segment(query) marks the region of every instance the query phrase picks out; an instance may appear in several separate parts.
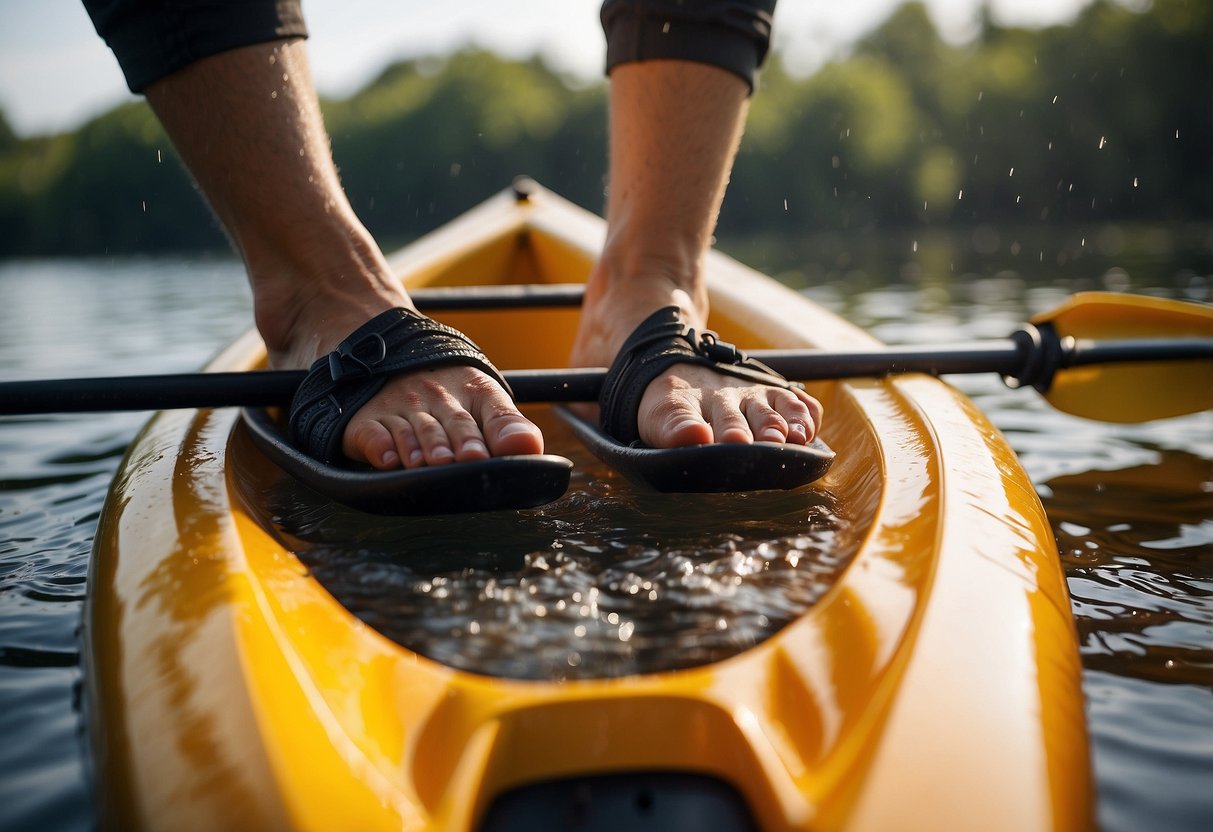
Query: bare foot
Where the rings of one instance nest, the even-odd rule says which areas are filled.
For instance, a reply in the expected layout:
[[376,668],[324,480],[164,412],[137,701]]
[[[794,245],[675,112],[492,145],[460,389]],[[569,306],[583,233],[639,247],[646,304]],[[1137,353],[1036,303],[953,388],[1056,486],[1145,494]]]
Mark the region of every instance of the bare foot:
[[[803,391],[754,384],[696,365],[678,364],[649,384],[639,405],[638,418],[640,438],[649,447],[664,448],[717,442],[726,443],[776,442],[803,445],[813,440],[822,421],[822,405]],[[606,288],[606,281],[596,274],[587,291],[582,317],[571,360],[573,366],[609,366],[632,330],[656,309],[673,304],[680,306],[685,323],[702,330],[706,317],[706,298],[696,299],[683,290],[664,288],[660,281],[647,280],[635,286],[617,282]]]
[[[496,456],[543,453],[543,438],[538,428],[519,412],[511,398],[497,382],[476,368],[456,366],[423,371],[395,377],[351,419],[343,434],[342,452],[351,460],[367,463],[378,469],[411,468],[487,459]],[[355,291],[349,279],[338,281],[338,290],[316,288],[318,284],[268,280],[254,281],[258,326],[269,347],[270,365],[279,369],[305,369],[332,350],[353,331],[379,313],[398,306],[413,307],[406,294],[393,279],[373,280]],[[295,287],[309,285],[308,297],[301,299]]]
[[[147,97],[245,263],[253,286],[257,325],[269,349],[271,366],[284,369],[305,369],[375,315],[394,307],[412,305],[373,239],[356,216],[340,184],[301,39],[288,39],[227,50],[194,62],[148,86]],[[478,370],[452,368],[397,377],[355,415],[343,434],[343,453],[378,468],[415,467],[478,459],[493,455],[539,453],[543,446],[540,431],[518,412],[505,392]]]

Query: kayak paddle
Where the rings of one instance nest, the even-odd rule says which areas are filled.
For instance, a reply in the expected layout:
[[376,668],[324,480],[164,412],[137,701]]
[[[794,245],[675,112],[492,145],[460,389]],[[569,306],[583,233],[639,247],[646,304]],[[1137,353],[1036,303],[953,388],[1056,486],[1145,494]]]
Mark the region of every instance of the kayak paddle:
[[[1056,409],[1088,418],[1112,422],[1139,422],[1213,409],[1213,305],[1110,293],[1079,293],[1054,310],[1038,315],[1008,338],[966,345],[894,347],[847,353],[806,349],[746,351],[785,376],[803,381],[919,372],[934,375],[998,373],[1013,386],[1035,386]],[[240,406],[272,406],[288,404],[305,371],[259,371],[243,373],[204,373],[0,382],[0,415],[60,412],[92,412]],[[553,369],[504,372],[519,402],[595,400],[605,372],[600,369]],[[552,287],[556,291],[487,291],[478,286],[475,292],[443,291],[419,306],[427,309],[480,308],[495,305],[573,305],[581,299],[578,289]]]

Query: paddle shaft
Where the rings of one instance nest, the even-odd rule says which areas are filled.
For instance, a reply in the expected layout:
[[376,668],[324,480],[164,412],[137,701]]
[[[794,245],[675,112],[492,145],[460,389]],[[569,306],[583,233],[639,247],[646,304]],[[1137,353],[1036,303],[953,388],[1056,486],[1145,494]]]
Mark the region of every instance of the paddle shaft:
[[[18,414],[155,410],[187,408],[287,405],[304,375],[304,371],[259,371],[255,372],[179,374],[9,382],[0,383],[0,414]],[[935,375],[997,373],[1025,384],[1037,382],[1023,376],[1035,353],[1025,337],[1015,337],[973,345],[899,347],[847,354],[815,350],[755,350],[748,353],[789,378],[806,381],[917,372]],[[1213,340],[1198,338],[1101,341],[1059,339],[1055,369],[1106,363],[1213,359]],[[504,372],[519,402],[595,401],[605,373],[599,369],[548,369]]]

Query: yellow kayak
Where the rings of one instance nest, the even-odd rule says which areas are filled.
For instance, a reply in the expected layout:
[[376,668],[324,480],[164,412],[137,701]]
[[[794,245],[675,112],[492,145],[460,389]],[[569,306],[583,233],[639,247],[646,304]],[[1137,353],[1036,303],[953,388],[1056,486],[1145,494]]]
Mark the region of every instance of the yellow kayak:
[[[86,617],[89,717],[104,822],[117,828],[436,830],[575,828],[1046,830],[1093,827],[1093,795],[1075,627],[1052,534],[1035,491],[1003,437],[966,398],[934,377],[909,375],[885,380],[839,380],[809,385],[826,407],[824,438],[838,456],[823,480],[780,497],[783,510],[831,501],[842,523],[833,544],[842,566],[824,595],[763,641],[719,661],[606,678],[526,679],[469,671],[424,656],[371,628],[334,598],[272,521],[258,497],[282,475],[257,451],[234,409],[180,411],[157,414],[133,444],[110,492],[96,539]],[[395,255],[391,263],[409,288],[584,282],[604,240],[604,221],[538,188],[501,194]],[[744,348],[871,349],[874,339],[806,298],[716,252],[707,261],[714,330]],[[435,314],[472,337],[503,370],[563,366],[577,324],[576,308]],[[208,371],[244,371],[264,366],[264,346],[251,332],[219,354]]]

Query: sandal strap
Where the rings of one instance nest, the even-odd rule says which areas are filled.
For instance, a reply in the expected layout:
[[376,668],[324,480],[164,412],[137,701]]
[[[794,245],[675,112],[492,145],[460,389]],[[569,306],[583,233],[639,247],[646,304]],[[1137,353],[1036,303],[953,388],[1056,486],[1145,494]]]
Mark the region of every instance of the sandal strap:
[[791,389],[802,387],[797,383],[788,381],[766,365],[748,356],[734,345],[720,340],[712,330],[698,332],[680,319],[679,307],[671,305],[658,310],[643,321],[626,340],[608,371],[599,398],[601,427],[604,432],[625,444],[639,445],[638,412],[641,400],[648,385],[675,364],[686,363],[709,367],[720,373],[763,385]]
[[341,446],[344,429],[357,411],[382,389],[391,377],[424,369],[451,366],[470,366],[485,372],[513,396],[505,379],[470,339],[456,330],[409,309],[398,307],[382,313],[357,329],[332,352],[313,363],[293,399],[289,410],[288,434],[295,445],[312,457],[329,464],[342,459]]

